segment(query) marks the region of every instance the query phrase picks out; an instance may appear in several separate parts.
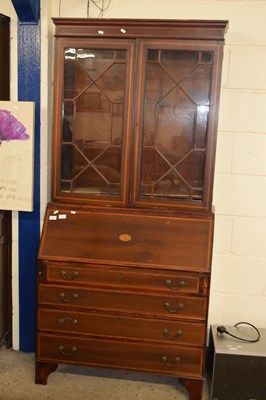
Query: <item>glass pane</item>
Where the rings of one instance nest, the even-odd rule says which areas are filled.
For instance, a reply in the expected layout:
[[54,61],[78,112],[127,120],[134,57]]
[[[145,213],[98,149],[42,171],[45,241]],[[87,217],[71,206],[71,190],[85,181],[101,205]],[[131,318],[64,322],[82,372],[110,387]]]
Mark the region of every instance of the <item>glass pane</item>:
[[143,136],[141,166],[141,180],[140,195],[144,197],[193,201],[202,200],[206,141],[210,98],[211,69],[212,53],[206,52],[167,50],[148,50],[145,77]]
[[77,49],[77,58],[79,63],[86,72],[91,79],[95,80],[109,67],[113,64],[115,56],[115,51],[113,50],[81,49]]
[[204,162],[205,157],[205,153],[202,151],[193,151],[179,163],[176,169],[180,175],[188,184],[190,188],[202,189],[203,187]]
[[197,67],[199,60],[199,52],[187,51],[165,50],[161,52],[161,64],[166,70],[173,78],[176,82],[180,82],[183,79]]
[[149,62],[154,61],[158,61],[159,51],[157,50],[149,50],[148,53],[148,58]]
[[124,50],[116,50],[115,55],[116,61],[122,60],[125,61],[126,59],[126,51]]
[[181,83],[181,87],[185,90],[196,104],[201,105],[209,105],[210,95],[210,87],[211,67],[207,65],[201,65],[192,73]]
[[73,134],[72,136],[73,126],[73,103],[71,102],[66,102],[63,104],[64,110],[64,115],[62,127],[62,138],[63,142],[72,142]]
[[64,67],[64,98],[67,99],[73,99],[80,93],[88,87],[91,83],[92,82],[89,76],[86,75],[86,74],[78,64],[74,62],[70,62],[66,61]]
[[112,111],[112,136],[111,141],[113,145],[122,145],[122,139],[123,125],[123,121],[124,109],[123,104],[113,104]]
[[201,55],[201,62],[204,63],[212,63],[213,56],[212,52],[202,52]]
[[155,185],[154,190],[154,196],[157,196],[157,198],[159,194],[161,198],[179,199],[188,198],[190,195],[190,187],[178,176],[176,172],[172,170],[166,175]]
[[68,193],[71,189],[71,183],[69,182],[63,182],[62,180],[61,186],[61,190],[64,191],[68,191]]
[[62,157],[61,168],[62,168],[61,172],[62,180],[71,180],[77,175],[85,169],[87,165],[87,160],[83,157],[82,153],[79,152],[77,148],[70,144],[63,144],[62,147]]
[[189,151],[193,148],[194,135],[195,106],[178,87],[176,90],[172,91],[163,101],[158,104],[157,116],[156,143],[157,147],[166,158],[173,165]]
[[88,193],[93,195],[108,194],[108,184],[100,174],[98,171],[96,171],[93,167],[89,167],[85,170],[78,176],[73,181],[73,191],[76,192],[80,193],[89,194]]
[[154,145],[156,125],[157,121],[156,119],[157,115],[157,107],[161,100],[171,92],[176,86],[173,80],[164,70],[159,64],[147,64],[146,74],[145,97],[144,129],[144,141],[145,145]]
[[70,180],[72,179],[73,169],[73,149],[72,145],[63,145],[62,148],[62,152],[61,171],[61,176],[63,180]]
[[112,102],[120,102],[124,101],[125,79],[126,68],[125,64],[114,64],[98,79],[97,84],[100,88],[105,94]]
[[62,148],[61,175],[62,181],[60,189],[77,193],[86,193],[90,195],[103,195],[118,196],[120,189],[123,135],[126,70],[126,62],[127,50],[92,49],[88,48],[78,49],[71,49],[65,50],[65,66],[63,115],[62,138],[64,144]]
[[203,149],[205,148],[206,144],[206,139],[207,125],[208,121],[209,107],[207,106],[198,106],[197,109],[196,133],[196,148]]
[[105,177],[106,182],[111,183],[119,183],[120,181],[121,158],[121,149],[118,147],[110,147],[110,148],[99,156],[95,162],[94,165],[96,168],[101,174],[101,175]]
[[74,126],[75,136],[75,142],[80,149],[91,162],[105,149],[110,145],[111,139],[111,129],[112,109],[112,105],[109,99],[98,89],[96,85],[93,85],[81,96],[77,102]]
[[64,55],[65,55],[64,57],[65,61],[68,60],[75,61],[76,59],[76,49],[74,48],[65,48]]
[[[142,154],[142,183],[145,185],[151,185],[156,183],[163,175],[167,173],[169,169],[169,165],[158,152],[155,148],[144,147]],[[152,168],[149,167],[152,165]]]

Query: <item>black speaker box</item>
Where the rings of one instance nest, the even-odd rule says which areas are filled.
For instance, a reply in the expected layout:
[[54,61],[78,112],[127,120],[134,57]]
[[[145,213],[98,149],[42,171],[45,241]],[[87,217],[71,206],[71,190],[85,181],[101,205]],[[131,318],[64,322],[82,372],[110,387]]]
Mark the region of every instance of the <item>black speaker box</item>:
[[[217,325],[212,325],[210,331],[210,335],[209,350],[207,360],[207,372],[210,394],[210,400],[266,400],[266,329],[259,329],[261,337],[259,341],[254,343],[249,343],[241,341],[231,337],[225,333],[221,335],[217,331]],[[234,335],[249,339],[254,339],[257,335],[253,328],[241,325],[241,327],[226,326],[226,330]]]

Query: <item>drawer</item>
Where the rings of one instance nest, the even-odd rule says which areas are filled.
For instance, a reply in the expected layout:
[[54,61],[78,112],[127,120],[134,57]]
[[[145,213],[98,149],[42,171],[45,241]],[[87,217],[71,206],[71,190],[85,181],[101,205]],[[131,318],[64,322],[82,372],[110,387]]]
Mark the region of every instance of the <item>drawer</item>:
[[201,346],[205,346],[205,323],[193,323],[178,321],[120,316],[107,314],[91,313],[87,313],[75,311],[53,310],[54,309],[39,308],[38,313],[38,327],[39,331],[69,333],[104,337],[127,338],[133,340],[171,343]]
[[150,270],[143,268],[136,268],[116,267],[110,268],[102,266],[85,265],[82,268],[78,263],[77,266],[65,263],[57,263],[47,262],[46,277],[48,282],[72,283],[85,283],[94,286],[99,286],[126,287],[130,289],[137,290],[145,288],[151,288],[152,290],[167,291],[173,293],[199,294],[203,291],[207,284],[208,278],[197,275],[192,275],[180,273]]
[[112,291],[105,290],[89,289],[78,287],[60,286],[45,284],[39,284],[39,304],[44,305],[67,306],[84,308],[92,310],[96,310],[109,311],[117,313],[126,313],[151,316],[158,316],[170,318],[190,318],[203,320],[206,316],[207,302],[207,298],[178,296],[173,297],[161,294],[145,293],[138,293],[112,290]]
[[194,377],[202,377],[203,369],[203,350],[198,348],[167,345],[155,345],[144,343],[120,341],[118,340],[105,340],[89,339],[68,336],[58,335],[38,334],[37,341],[37,360],[41,361],[85,365],[109,367],[160,373],[179,376]]

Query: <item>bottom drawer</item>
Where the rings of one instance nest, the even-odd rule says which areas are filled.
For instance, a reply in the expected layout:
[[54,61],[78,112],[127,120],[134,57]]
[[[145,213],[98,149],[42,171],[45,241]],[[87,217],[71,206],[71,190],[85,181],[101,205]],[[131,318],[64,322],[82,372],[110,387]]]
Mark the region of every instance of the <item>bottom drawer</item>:
[[197,348],[188,348],[180,346],[166,345],[143,344],[134,342],[124,342],[116,340],[103,340],[74,338],[70,336],[51,335],[39,334],[37,340],[37,357],[38,361],[77,364],[110,367],[161,373],[170,375],[202,378],[203,369],[203,349]]

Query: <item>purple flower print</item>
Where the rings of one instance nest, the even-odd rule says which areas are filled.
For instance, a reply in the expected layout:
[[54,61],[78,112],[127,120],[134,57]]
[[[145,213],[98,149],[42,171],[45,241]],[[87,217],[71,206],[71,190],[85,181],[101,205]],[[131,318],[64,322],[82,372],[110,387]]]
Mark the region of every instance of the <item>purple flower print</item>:
[[29,135],[27,134],[26,129],[23,124],[20,123],[9,111],[5,110],[0,110],[0,143],[1,145],[2,141],[21,140],[27,140],[29,139]]

